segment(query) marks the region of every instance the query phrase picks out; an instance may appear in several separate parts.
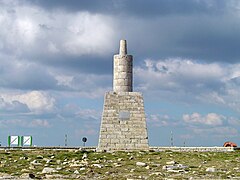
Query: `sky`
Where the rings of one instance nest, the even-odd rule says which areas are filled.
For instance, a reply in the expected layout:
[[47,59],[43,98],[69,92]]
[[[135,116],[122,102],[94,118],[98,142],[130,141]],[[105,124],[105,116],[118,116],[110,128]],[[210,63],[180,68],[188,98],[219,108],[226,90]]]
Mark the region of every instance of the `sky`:
[[8,135],[32,135],[34,146],[63,146],[67,134],[67,146],[83,146],[82,138],[87,137],[87,146],[96,146],[98,142],[99,132],[105,92],[112,91],[112,75],[113,55],[118,53],[120,39],[126,39],[128,44],[128,53],[134,56],[134,91],[143,92],[149,139],[150,146],[170,146],[172,136],[174,146],[222,146],[225,141],[232,141],[240,145],[240,6],[240,2],[236,0],[108,0],[91,0],[87,1],[71,0],[0,0],[0,141],[2,145],[7,145],[7,139]]

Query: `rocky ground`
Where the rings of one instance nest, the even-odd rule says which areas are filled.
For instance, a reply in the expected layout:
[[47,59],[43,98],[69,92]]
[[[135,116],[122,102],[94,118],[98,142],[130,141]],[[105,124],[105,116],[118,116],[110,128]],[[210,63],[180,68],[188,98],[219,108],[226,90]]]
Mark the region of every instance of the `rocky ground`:
[[15,150],[4,150],[0,152],[0,179],[119,179],[187,179],[240,179],[240,151],[230,152],[173,152],[169,151],[161,152],[119,152],[107,153],[87,152],[79,150],[66,151],[42,150],[33,150],[29,151]]

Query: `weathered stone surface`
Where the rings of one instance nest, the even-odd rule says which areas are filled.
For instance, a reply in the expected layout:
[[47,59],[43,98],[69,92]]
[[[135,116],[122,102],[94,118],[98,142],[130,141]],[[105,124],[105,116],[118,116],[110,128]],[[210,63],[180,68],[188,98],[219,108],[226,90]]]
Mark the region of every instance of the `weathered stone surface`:
[[133,60],[132,55],[127,55],[127,45],[126,40],[121,40],[120,43],[120,47],[119,54],[115,55],[114,56],[114,65],[113,72],[114,70],[113,77],[113,88],[114,92],[131,92],[132,90],[132,74]]
[[[123,92],[119,93],[113,92],[107,92],[105,95],[104,108],[102,116],[98,149],[99,151],[104,150],[148,150],[149,146],[148,145],[148,137],[146,123],[146,119],[144,110],[143,97],[141,93],[135,92]],[[120,112],[130,115],[125,119],[121,119]]]
[[141,93],[137,92],[132,92],[132,85],[133,79],[132,75],[133,63],[133,58],[131,55],[127,55],[127,44],[126,40],[121,40],[119,54],[114,56],[113,92],[108,92],[105,94],[104,107],[101,124],[98,151],[109,150],[148,150],[148,138],[146,124],[146,119],[144,109],[143,97]]

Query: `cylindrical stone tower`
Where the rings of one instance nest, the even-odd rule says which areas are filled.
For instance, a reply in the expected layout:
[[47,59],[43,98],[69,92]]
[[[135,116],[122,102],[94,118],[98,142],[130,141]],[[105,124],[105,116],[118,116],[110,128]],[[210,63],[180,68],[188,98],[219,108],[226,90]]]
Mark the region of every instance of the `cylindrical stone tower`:
[[120,40],[120,45],[119,54],[115,55],[114,56],[114,63],[113,82],[113,91],[116,92],[132,92],[133,90],[132,86],[133,78],[132,71],[133,63],[133,59],[132,55],[128,55],[127,52],[127,44],[126,40]]

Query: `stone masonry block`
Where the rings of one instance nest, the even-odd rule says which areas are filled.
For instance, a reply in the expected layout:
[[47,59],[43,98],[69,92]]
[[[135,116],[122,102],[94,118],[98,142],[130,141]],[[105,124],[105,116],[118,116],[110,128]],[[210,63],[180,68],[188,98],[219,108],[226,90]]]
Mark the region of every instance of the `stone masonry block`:
[[[137,92],[118,92],[120,93],[113,92],[109,92],[105,94],[104,107],[101,124],[100,133],[99,143],[98,148],[104,150],[125,150],[144,149],[144,150],[148,148],[147,130],[146,123],[146,119],[144,111],[144,107],[142,94]],[[119,119],[119,110],[128,111],[130,114],[130,118],[126,120]]]

